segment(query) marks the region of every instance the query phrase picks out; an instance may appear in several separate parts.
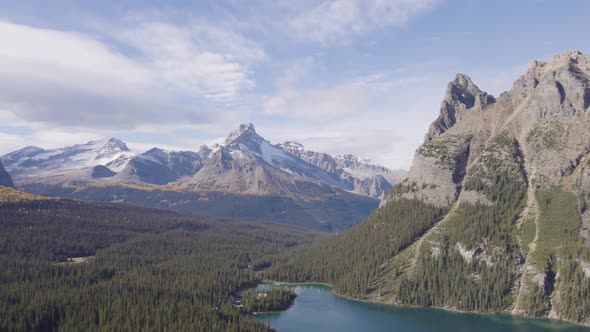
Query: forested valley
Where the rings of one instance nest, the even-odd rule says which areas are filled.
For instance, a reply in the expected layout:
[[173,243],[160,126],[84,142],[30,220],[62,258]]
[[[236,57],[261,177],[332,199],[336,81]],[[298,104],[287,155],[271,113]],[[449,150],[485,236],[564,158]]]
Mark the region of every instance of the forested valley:
[[275,259],[291,250],[311,243],[323,235],[307,231],[269,224],[257,224],[183,215],[162,210],[31,196],[8,188],[0,188],[0,321],[0,331],[89,331],[108,330],[131,331],[145,330],[172,331],[268,331],[269,327],[250,319],[245,311],[232,303],[232,295],[256,285],[260,280],[256,269],[266,267]]

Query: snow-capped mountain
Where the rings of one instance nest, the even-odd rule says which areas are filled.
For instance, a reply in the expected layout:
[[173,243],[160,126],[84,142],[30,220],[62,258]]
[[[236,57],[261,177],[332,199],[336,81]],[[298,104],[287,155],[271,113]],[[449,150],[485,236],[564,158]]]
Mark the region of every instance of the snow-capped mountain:
[[291,142],[274,145],[259,135],[252,124],[244,124],[229,134],[223,144],[210,147],[202,146],[198,152],[186,151],[169,151],[155,148],[140,154],[133,154],[122,140],[110,138],[62,148],[47,150],[36,147],[28,147],[3,156],[2,160],[17,187],[39,194],[164,207],[188,212],[272,221],[287,221],[308,227],[335,230],[345,228],[359,221],[377,206],[382,195],[389,190],[394,182],[391,171],[382,166],[351,156],[333,157],[329,154],[307,151],[299,144]]
[[57,149],[46,150],[38,147],[30,146],[1,157],[6,169],[13,177],[17,183],[41,182],[45,184],[60,184],[91,181],[94,173],[94,168],[98,166],[97,173],[104,174],[108,171],[116,173],[125,168],[130,160],[134,155],[123,141],[115,138],[108,138],[100,140]]
[[220,190],[235,191],[253,194],[282,194],[287,195],[300,193],[305,186],[301,185],[302,182],[313,183],[317,186],[337,186],[340,184],[322,169],[299,158],[272,144],[257,134],[252,124],[244,124],[231,133],[222,145],[215,146],[204,162],[202,169],[183,185],[192,189],[209,190]]
[[305,150],[301,144],[292,142],[274,145],[259,135],[252,124],[242,124],[238,129],[230,133],[223,144],[210,147],[202,146],[198,152],[186,151],[170,151],[154,148],[141,154],[133,154],[122,140],[109,138],[57,149],[46,150],[38,147],[28,147],[5,155],[2,159],[6,168],[18,185],[26,186],[30,184],[57,185],[71,185],[96,182],[121,183],[144,183],[156,185],[174,184],[182,188],[197,191],[227,191],[252,194],[293,194],[302,192],[303,182],[312,183],[316,186],[331,186],[370,197],[379,198],[400,180],[400,175],[380,165],[349,155],[333,157],[329,154]]
[[278,145],[282,149],[324,170],[333,178],[339,182],[339,186],[349,191],[368,196],[381,198],[385,194],[396,184],[402,181],[406,177],[407,172],[403,170],[391,170],[370,160],[357,157],[352,154],[332,156],[326,153],[312,151],[306,150],[302,144],[296,142],[288,141]]

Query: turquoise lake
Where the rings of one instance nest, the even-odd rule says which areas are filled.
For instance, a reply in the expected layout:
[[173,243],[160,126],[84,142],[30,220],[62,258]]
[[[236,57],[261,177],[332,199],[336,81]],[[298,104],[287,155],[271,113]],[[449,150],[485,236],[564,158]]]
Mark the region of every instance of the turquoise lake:
[[275,286],[267,285],[260,285],[257,289],[266,289],[274,287],[284,287],[293,288],[298,295],[293,306],[285,312],[258,315],[256,319],[263,322],[269,322],[271,327],[281,332],[337,331],[342,332],[357,331],[368,332],[391,331],[416,332],[469,332],[473,331],[482,332],[513,331],[523,332],[546,331],[589,332],[590,328],[583,327],[561,322],[541,320],[534,320],[502,315],[488,315],[457,313],[437,309],[423,308],[409,308],[366,303],[350,300],[334,295],[329,287],[320,285]]

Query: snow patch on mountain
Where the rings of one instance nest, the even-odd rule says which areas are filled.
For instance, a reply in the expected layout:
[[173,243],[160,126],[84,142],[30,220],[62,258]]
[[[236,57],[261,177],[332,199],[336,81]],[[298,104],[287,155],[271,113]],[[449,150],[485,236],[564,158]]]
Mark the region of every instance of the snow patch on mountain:
[[[56,149],[46,150],[36,147],[28,147],[8,154],[3,157],[7,169],[18,178],[20,174],[27,177],[44,176],[62,176],[64,179],[68,177],[67,171],[91,169],[96,166],[101,165],[107,167],[112,171],[117,172],[124,168],[129,160],[135,156],[122,141],[115,138],[107,138],[102,140]],[[81,176],[77,172],[75,176]]]
[[284,151],[272,146],[267,142],[263,141],[260,146],[262,156],[263,160],[272,166],[281,169],[281,165],[285,162],[286,159],[294,160],[287,155],[286,155]]

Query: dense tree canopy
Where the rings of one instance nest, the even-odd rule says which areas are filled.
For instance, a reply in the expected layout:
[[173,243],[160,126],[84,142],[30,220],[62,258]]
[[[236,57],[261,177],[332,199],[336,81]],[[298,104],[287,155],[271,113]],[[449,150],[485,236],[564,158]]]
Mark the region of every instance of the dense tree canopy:
[[[314,240],[316,235],[304,231],[273,225],[261,225],[192,217],[164,211],[109,204],[90,203],[66,200],[25,201],[0,204],[0,327],[2,331],[93,330],[244,331],[267,331],[268,327],[251,320],[232,304],[231,295],[256,284],[260,280],[254,267],[263,266],[275,256]],[[83,263],[68,262],[69,258],[90,257]]]

